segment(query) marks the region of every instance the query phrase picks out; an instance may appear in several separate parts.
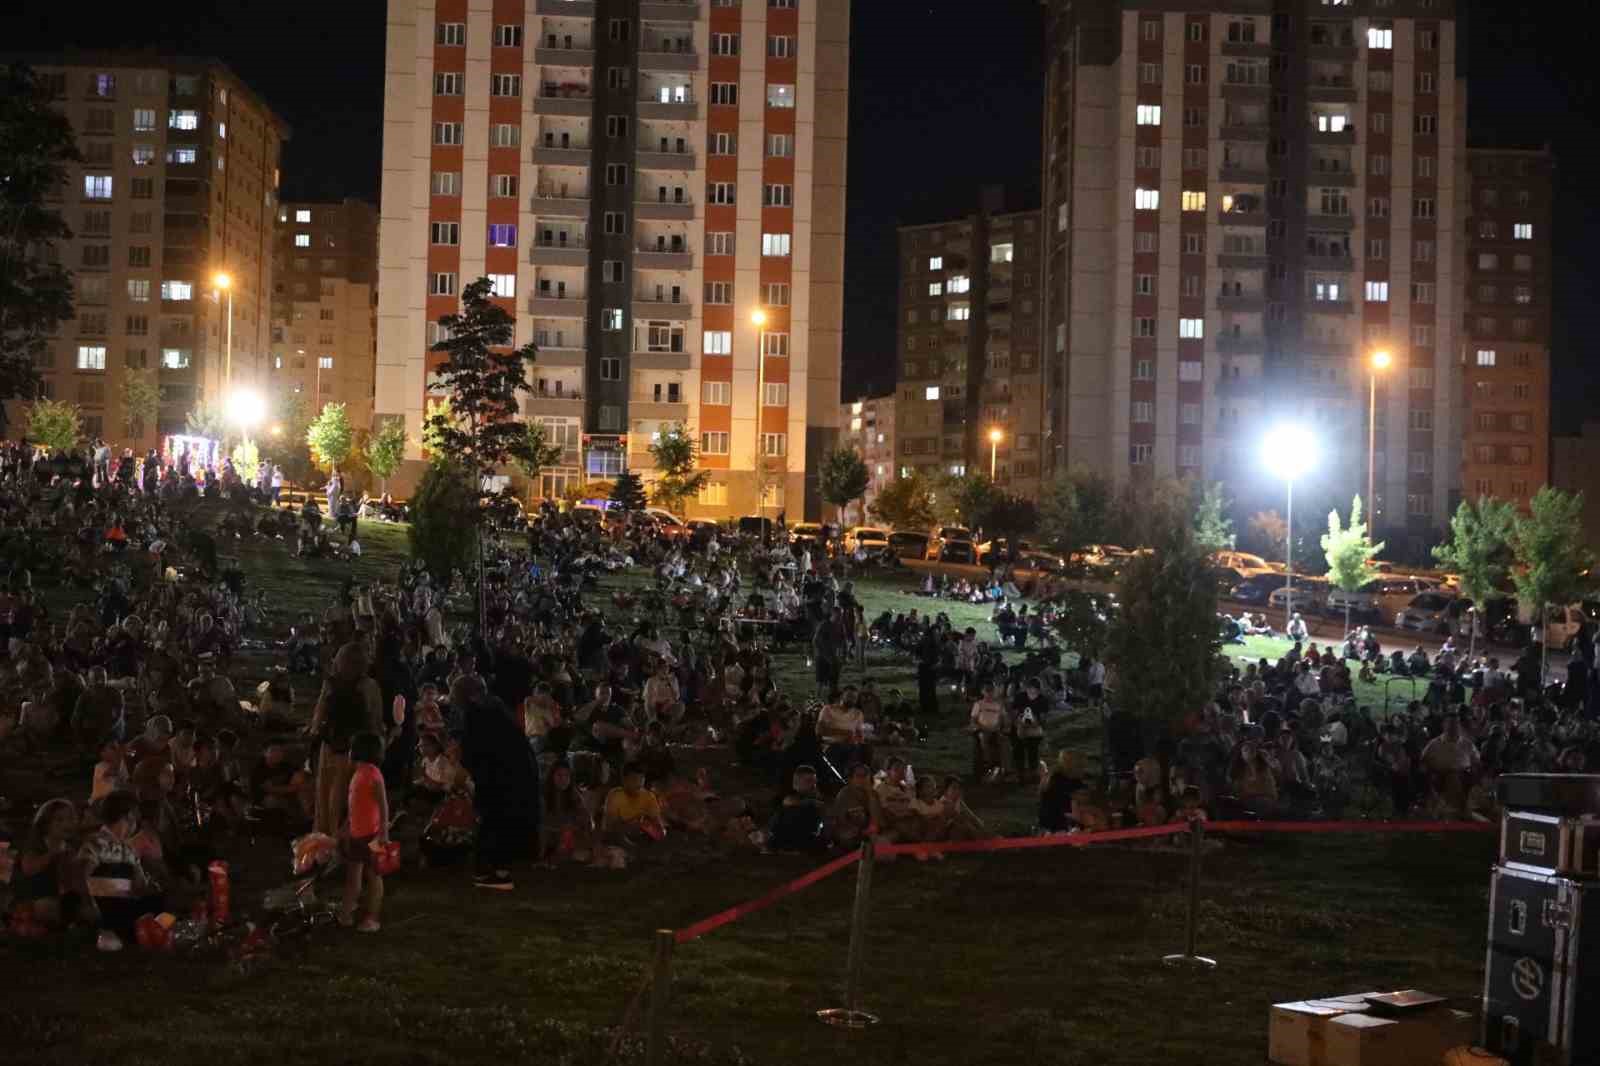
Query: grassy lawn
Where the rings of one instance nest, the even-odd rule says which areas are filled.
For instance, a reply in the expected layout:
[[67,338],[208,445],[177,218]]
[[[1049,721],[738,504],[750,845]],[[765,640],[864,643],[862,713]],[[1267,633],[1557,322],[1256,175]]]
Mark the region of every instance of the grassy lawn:
[[[880,864],[875,881],[864,1002],[884,1024],[850,1035],[819,1026],[811,1012],[840,1002],[854,874],[850,871],[678,950],[670,1031],[684,1043],[673,1062],[793,1064],[832,1054],[871,1064],[1153,1063],[1176,1056],[1206,1065],[1263,1062],[1268,1005],[1274,1001],[1418,985],[1468,1001],[1479,988],[1489,840],[1454,836],[1426,841],[1377,835],[1230,841],[1205,859],[1200,949],[1222,963],[1215,977],[1197,978],[1158,963],[1183,945],[1185,856],[1168,849],[1111,846]],[[12,991],[0,1004],[0,1032],[32,1062],[140,1064],[330,1062],[593,1064],[642,1061],[636,1040],[613,1055],[604,1031],[620,1022],[645,973],[654,929],[678,927],[764,892],[814,865],[790,856],[718,858],[692,842],[675,841],[626,872],[574,869],[521,872],[514,894],[473,892],[464,871],[407,870],[389,880],[384,933],[371,939],[331,932],[316,938],[306,958],[283,957],[243,975],[220,961],[98,954],[82,943],[0,941],[0,978]],[[279,621],[322,608],[344,578],[377,579],[405,556],[404,527],[366,524],[360,563],[293,560],[280,544],[221,545],[222,555],[237,557]],[[238,842],[236,908],[248,910],[289,875],[285,841]],[[970,758],[961,709],[946,690],[943,727],[906,755],[921,772],[965,772]],[[969,801],[997,830],[1024,831],[1032,816],[1032,790],[1008,785],[969,788]],[[868,613],[929,607],[904,583],[882,580],[859,585]],[[761,796],[763,786],[715,750],[682,753],[681,761],[710,763],[723,787]],[[1052,725],[1047,751],[1065,744],[1098,753],[1098,722],[1072,718]],[[873,652],[865,667],[881,688],[916,689],[910,662]],[[779,660],[781,682],[799,696],[813,687],[801,648]],[[956,624],[990,635],[986,609],[941,603]],[[1236,653],[1274,657],[1283,647],[1256,641]],[[620,576],[601,589],[598,602],[638,577]],[[270,660],[257,657],[243,672],[264,671]]]

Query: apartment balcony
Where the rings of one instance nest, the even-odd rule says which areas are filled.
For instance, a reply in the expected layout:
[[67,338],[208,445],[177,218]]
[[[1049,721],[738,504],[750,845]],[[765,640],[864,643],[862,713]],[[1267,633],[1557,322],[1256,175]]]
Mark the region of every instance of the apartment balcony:
[[591,48],[537,47],[534,50],[536,62],[542,66],[589,68],[593,66],[594,52]]
[[1358,51],[1354,42],[1325,42],[1320,43],[1314,42],[1307,46],[1307,57],[1312,60],[1333,60],[1347,62],[1353,62],[1357,59]]
[[1234,183],[1264,185],[1268,179],[1268,173],[1264,166],[1250,166],[1231,164],[1225,162],[1219,167],[1218,181]]
[[692,202],[665,202],[657,200],[655,201],[640,201],[635,203],[635,217],[639,220],[668,221],[688,221],[694,218],[695,209]]
[[524,412],[528,415],[539,415],[581,417],[584,409],[582,394],[578,392],[535,391],[524,398],[523,403]]
[[1267,218],[1264,206],[1259,206],[1252,209],[1237,209],[1218,212],[1218,221],[1220,225],[1227,227],[1265,227],[1267,223]]
[[687,321],[692,317],[693,305],[689,301],[677,302],[659,302],[637,298],[633,301],[633,315],[635,320],[678,321]]
[[688,352],[645,351],[634,351],[628,363],[633,370],[690,370],[691,356]]
[[595,0],[538,0],[536,9],[538,14],[543,15],[582,18],[593,18],[595,11]]
[[585,242],[577,239],[567,241],[535,242],[529,248],[529,263],[539,266],[565,266],[584,267],[588,265],[589,253]]
[[1308,142],[1313,145],[1354,145],[1356,141],[1356,131],[1353,124],[1347,124],[1341,130],[1321,129],[1313,126],[1308,133]]
[[1314,82],[1307,87],[1308,100],[1320,102],[1357,103],[1358,95],[1357,89],[1348,82]]
[[642,0],[639,6],[639,18],[644,21],[692,22],[699,18],[699,5],[697,0]]
[[536,316],[585,319],[587,310],[587,298],[580,294],[575,295],[543,296],[536,294],[529,297],[528,306],[529,313]]
[[677,401],[667,400],[664,392],[661,399],[657,399],[653,392],[645,391],[636,391],[630,395],[628,408],[629,418],[648,419],[675,422],[685,422],[689,416],[689,406],[686,396]]
[[558,116],[589,117],[592,110],[592,93],[587,85],[572,83],[559,84],[546,83],[534,100],[533,109],[535,114]]
[[1264,254],[1253,254],[1219,253],[1217,257],[1217,264],[1219,268],[1239,269],[1264,269],[1268,264],[1268,257]]
[[697,170],[697,158],[693,151],[673,152],[649,151],[640,149],[636,155],[636,164],[641,169],[680,170]]
[[1233,57],[1269,57],[1271,53],[1271,43],[1267,41],[1237,42],[1230,41],[1224,41],[1219,48],[1224,56]]
[[1348,315],[1354,311],[1354,303],[1348,299],[1317,299],[1313,294],[1308,294],[1304,308],[1307,313]]
[[1269,136],[1269,126],[1265,123],[1235,123],[1231,124],[1225,122],[1219,129],[1219,139],[1226,140],[1257,142],[1265,142]]
[[1266,100],[1270,94],[1270,84],[1266,82],[1232,82],[1224,81],[1221,86],[1221,94],[1224,99],[1247,100]]
[[1354,270],[1354,259],[1349,253],[1321,253],[1309,251],[1305,255],[1304,261],[1307,269],[1322,272],[1330,271],[1349,272]]
[[1264,309],[1264,296],[1260,293],[1241,292],[1235,293],[1219,293],[1216,300],[1216,307],[1221,311],[1259,312]]
[[1218,353],[1233,355],[1261,355],[1265,350],[1265,337],[1260,334],[1239,334],[1225,333],[1217,337],[1216,346]]
[[536,216],[543,217],[588,218],[590,209],[588,197],[568,194],[557,189],[537,193],[531,198],[530,209]]
[[1317,169],[1314,165],[1307,173],[1307,184],[1315,186],[1352,188],[1357,185],[1356,175],[1350,169],[1330,170]]
[[698,56],[691,50],[663,49],[648,49],[641,47],[638,53],[638,67],[642,71],[692,72],[698,69]]
[[1252,374],[1235,376],[1231,375],[1220,376],[1216,379],[1215,392],[1219,395],[1234,397],[1259,396],[1263,391],[1264,382],[1260,375]]
[[591,160],[591,149],[587,146],[568,146],[564,147],[537,145],[532,148],[531,158],[533,163],[545,165],[588,166]]
[[587,362],[587,349],[580,344],[574,345],[569,342],[561,345],[552,345],[538,344],[536,365],[542,367],[585,367]]
[[692,100],[671,101],[665,102],[656,97],[640,98],[637,107],[638,119],[654,119],[680,121],[694,121],[698,114],[698,105]]
[[1354,216],[1347,214],[1333,214],[1311,213],[1307,216],[1307,229],[1340,232],[1350,232],[1355,228],[1356,222]]
[[641,247],[636,249],[634,257],[634,265],[638,269],[691,270],[693,266],[693,254],[686,250],[673,250],[651,247]]

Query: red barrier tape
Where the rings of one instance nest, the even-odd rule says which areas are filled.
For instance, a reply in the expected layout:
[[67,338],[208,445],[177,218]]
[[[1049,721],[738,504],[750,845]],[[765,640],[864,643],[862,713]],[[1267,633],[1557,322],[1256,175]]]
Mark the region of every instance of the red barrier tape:
[[[875,849],[878,856],[978,853],[1058,847],[1078,847],[1187,834],[1191,831],[1187,823],[1171,823],[1165,825],[1085,833],[1058,834],[1032,837],[1011,837],[955,842],[881,844]],[[1314,822],[1292,821],[1223,821],[1206,823],[1207,833],[1477,833],[1498,831],[1492,823],[1424,821],[1384,822],[1349,820]],[[852,851],[780,886],[765,895],[713,915],[676,932],[675,942],[682,945],[765,908],[859,861],[860,851]]]
[[758,898],[725,910],[677,931],[674,935],[676,944],[684,944],[699,938],[720,927],[768,907],[785,897],[806,888],[859,861],[860,850],[847,853],[785,884]]

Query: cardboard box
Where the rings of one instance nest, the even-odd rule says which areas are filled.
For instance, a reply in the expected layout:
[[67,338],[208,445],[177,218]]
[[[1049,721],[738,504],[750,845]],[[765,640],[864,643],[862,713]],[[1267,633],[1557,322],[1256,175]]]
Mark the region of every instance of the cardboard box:
[[1326,1062],[1318,1066],[1412,1066],[1427,1061],[1416,1058],[1407,1026],[1396,1020],[1362,1013],[1342,1014],[1330,1020],[1325,1033]]
[[1319,1000],[1291,1002],[1272,1005],[1269,1016],[1269,1060],[1280,1066],[1326,1066],[1326,1032],[1330,1022],[1351,1012],[1356,1005]]

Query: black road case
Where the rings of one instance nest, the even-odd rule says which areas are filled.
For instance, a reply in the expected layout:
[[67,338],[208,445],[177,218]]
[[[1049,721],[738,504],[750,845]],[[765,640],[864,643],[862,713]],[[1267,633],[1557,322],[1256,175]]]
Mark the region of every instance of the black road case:
[[1489,936],[1483,1005],[1484,1045],[1519,1066],[1557,1062],[1563,1066],[1593,1066],[1600,1061],[1600,883],[1496,866],[1491,879]]
[[1504,774],[1497,779],[1497,789],[1502,808],[1510,810],[1535,810],[1553,813],[1582,814],[1600,814],[1600,774]]
[[1556,874],[1577,878],[1600,878],[1600,814],[1577,814],[1549,813],[1527,810],[1506,810],[1502,819],[1500,857],[1501,865],[1536,873]]

